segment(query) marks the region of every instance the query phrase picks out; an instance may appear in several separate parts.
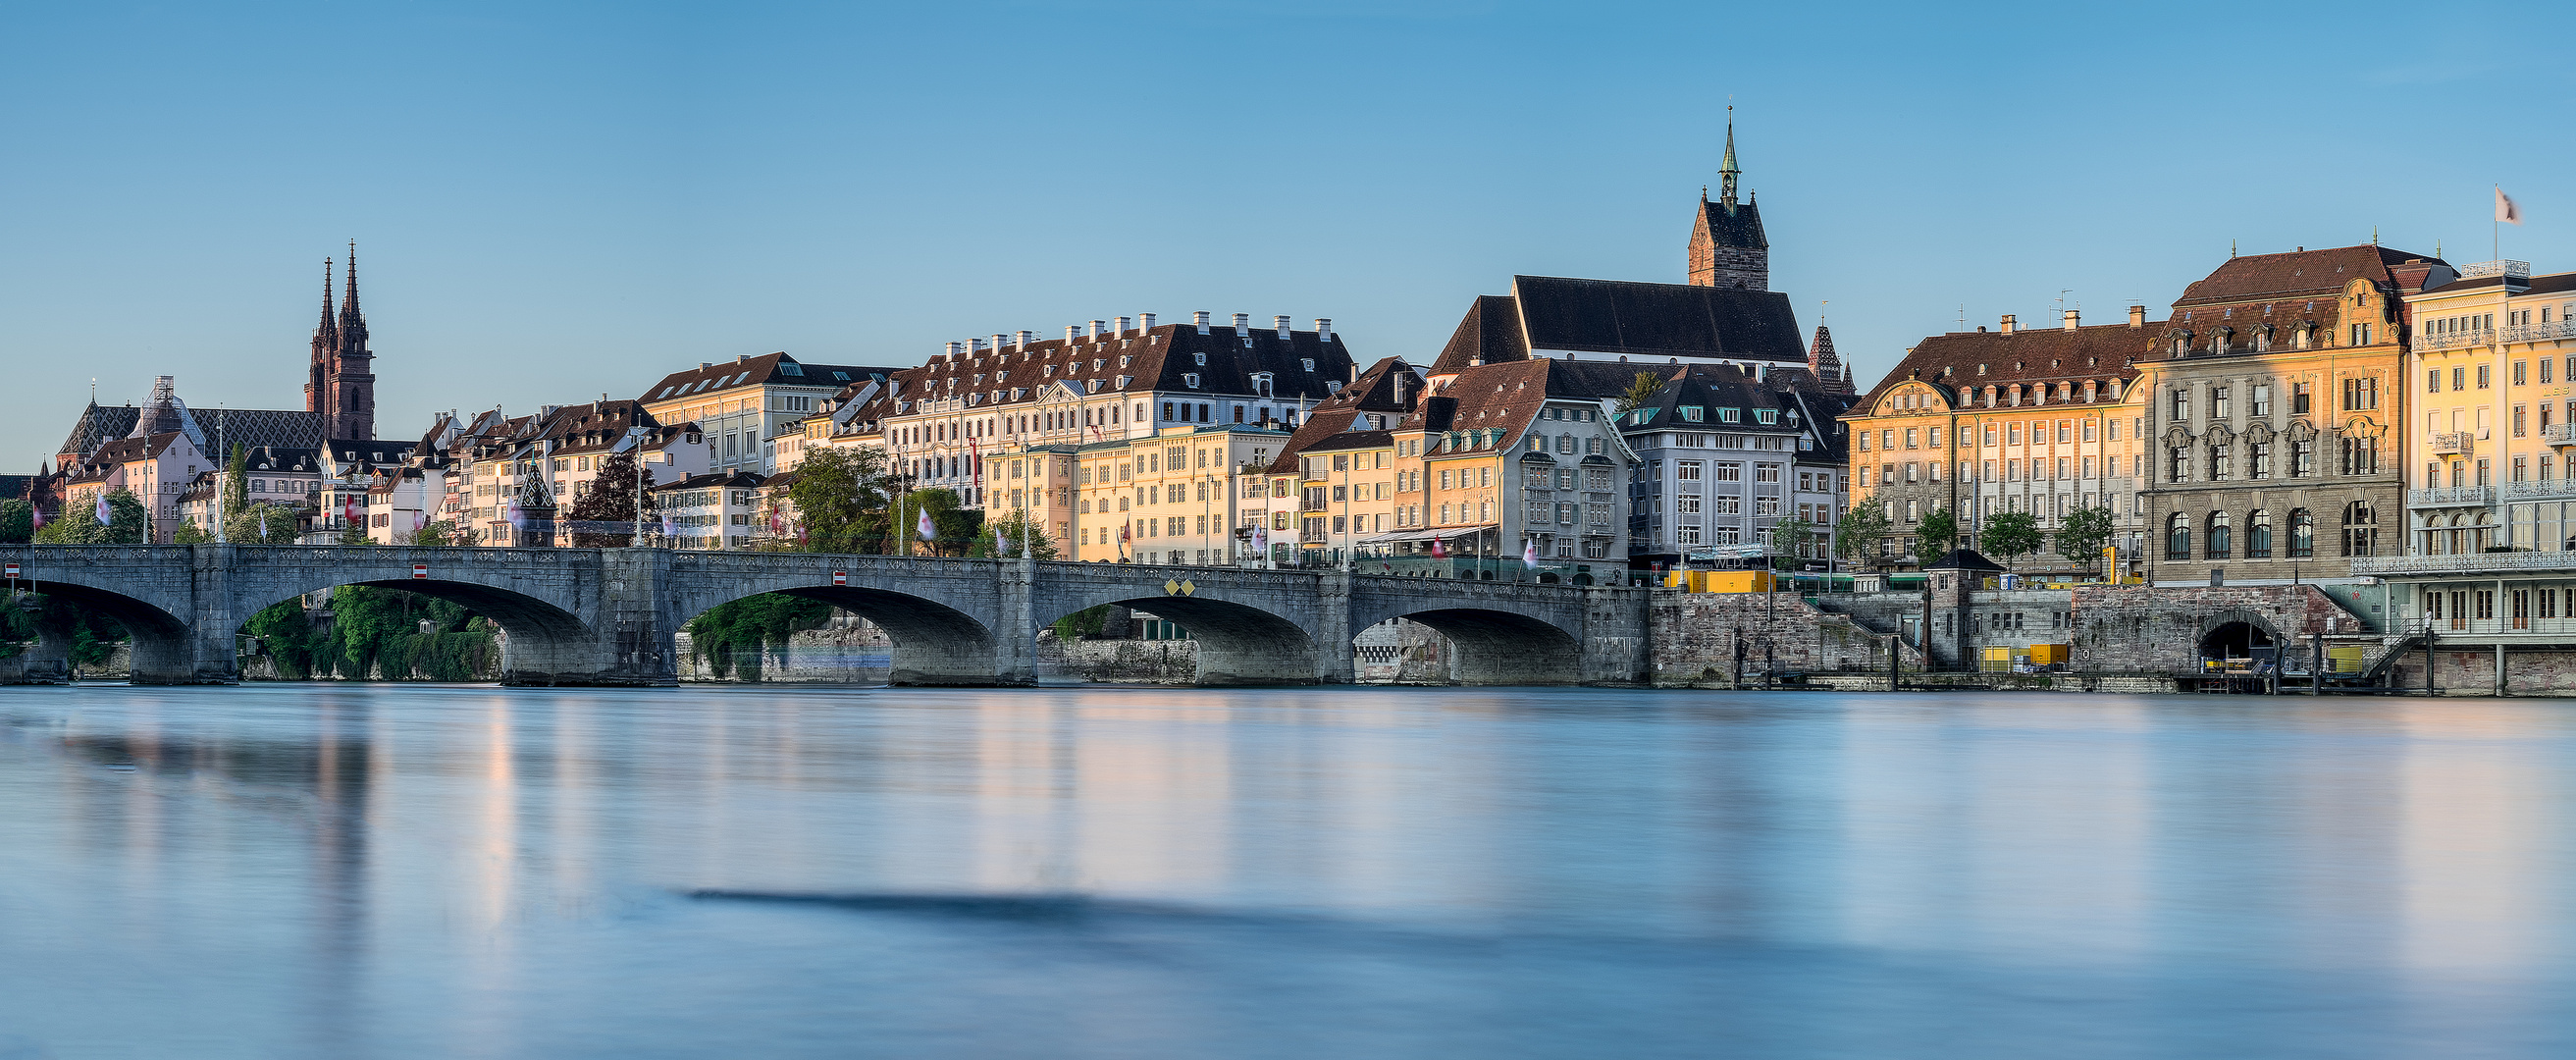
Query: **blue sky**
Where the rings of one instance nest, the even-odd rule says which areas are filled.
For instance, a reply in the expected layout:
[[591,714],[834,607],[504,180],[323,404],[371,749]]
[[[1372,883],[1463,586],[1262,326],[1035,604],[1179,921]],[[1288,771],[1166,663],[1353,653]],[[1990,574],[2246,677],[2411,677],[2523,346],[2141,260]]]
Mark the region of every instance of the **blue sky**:
[[1841,350],[1870,382],[1921,336],[2009,313],[2049,317],[2062,293],[2098,322],[2141,300],[2154,311],[2227,254],[2366,242],[2486,259],[2490,182],[2516,195],[2531,223],[2504,235],[2504,254],[2567,270],[2569,68],[2549,34],[2516,32],[2527,7],[1743,5],[1113,3],[943,5],[14,4],[0,10],[0,394],[0,470],[23,471],[57,444],[95,377],[103,402],[139,401],[165,372],[195,406],[296,407],[323,259],[357,238],[387,436],[415,434],[433,411],[630,397],[678,366],[778,349],[821,362],[915,364],[950,339],[1144,312],[1330,316],[1361,357],[1434,355],[1474,294],[1503,292],[1515,272],[1679,282],[1692,203],[1715,178],[1728,97],[1739,105],[1739,151],[1773,240],[1774,279],[1811,330],[1824,300]]

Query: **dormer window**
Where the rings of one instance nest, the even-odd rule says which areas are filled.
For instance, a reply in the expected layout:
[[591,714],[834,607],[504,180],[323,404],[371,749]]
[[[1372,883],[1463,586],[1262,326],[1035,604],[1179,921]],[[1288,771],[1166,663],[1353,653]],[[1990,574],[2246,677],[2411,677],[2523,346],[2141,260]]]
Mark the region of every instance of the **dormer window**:
[[1704,414],[1704,408],[1700,406],[1679,406],[1679,412],[1684,422],[1702,422]]
[[1757,423],[1765,425],[1773,425],[1778,422],[1779,414],[1776,409],[1760,409],[1755,412]]
[[1205,351],[1196,351],[1194,354],[1194,363],[1200,366],[1204,366],[1207,362],[1207,355]]
[[1192,389],[1197,389],[1200,385],[1201,377],[1199,373],[1184,373],[1183,380],[1186,386]]
[[[1302,370],[1307,373],[1313,373],[1315,370],[1315,362],[1312,358],[1301,359]],[[1246,344],[1249,345],[1249,339]]]
[[1737,408],[1723,407],[1716,410],[1719,423],[1735,423],[1740,421],[1741,410]]
[[1337,394],[1343,385],[1338,381],[1328,381],[1324,384],[1329,394]]
[[1253,373],[1251,377],[1254,392],[1258,397],[1272,397],[1273,374],[1266,372]]

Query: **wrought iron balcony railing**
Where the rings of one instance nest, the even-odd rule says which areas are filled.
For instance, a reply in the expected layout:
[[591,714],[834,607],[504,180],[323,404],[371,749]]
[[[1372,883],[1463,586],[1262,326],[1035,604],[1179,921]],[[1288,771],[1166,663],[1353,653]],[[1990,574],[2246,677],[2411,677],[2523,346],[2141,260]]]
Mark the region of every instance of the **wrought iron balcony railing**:
[[2494,505],[2496,492],[2492,487],[2476,487],[2472,486],[2408,490],[2407,499],[2409,507],[2485,507]]

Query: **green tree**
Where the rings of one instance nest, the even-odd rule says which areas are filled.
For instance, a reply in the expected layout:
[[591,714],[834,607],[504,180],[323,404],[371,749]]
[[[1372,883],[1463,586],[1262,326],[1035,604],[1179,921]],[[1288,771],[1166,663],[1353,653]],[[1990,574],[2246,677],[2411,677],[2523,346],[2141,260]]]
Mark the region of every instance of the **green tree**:
[[1857,563],[1866,562],[1874,553],[1879,542],[1890,533],[1890,525],[1882,508],[1876,502],[1863,502],[1853,506],[1835,526],[1833,544],[1835,556]]
[[291,544],[297,540],[302,517],[295,508],[271,502],[249,503],[226,513],[226,535],[229,542],[235,544]]
[[452,520],[435,520],[426,524],[411,534],[408,543],[416,547],[459,547],[470,544],[470,535]]
[[2088,508],[2081,508],[2069,513],[2056,536],[2056,550],[2063,557],[2087,571],[2095,570],[2115,531],[2115,514],[2107,505]]
[[1979,547],[1985,554],[2003,562],[2008,569],[2016,557],[2037,552],[2045,541],[2033,515],[2026,512],[2003,512],[1990,517],[1978,538]]
[[179,545],[189,545],[209,543],[214,540],[213,535],[200,527],[192,521],[181,521],[173,531],[169,543]]
[[31,541],[35,532],[33,524],[34,507],[31,502],[23,500],[0,501],[0,544],[25,544]]
[[564,515],[571,527],[570,545],[581,548],[629,548],[634,538],[632,529],[638,515],[640,493],[643,520],[658,523],[659,518],[650,492],[651,472],[640,465],[633,450],[608,455],[600,464],[596,477],[586,484]]
[[34,541],[46,544],[133,544],[145,542],[149,529],[149,514],[143,503],[128,490],[120,488],[107,495],[111,521],[103,525],[96,518],[94,505],[73,504],[58,518],[34,534]]
[[1622,415],[1649,404],[1664,385],[1664,380],[1652,373],[1640,372],[1635,374],[1627,390],[1617,399],[1616,412]]
[[[897,508],[902,526],[896,528],[900,540],[910,544],[913,553],[941,556],[961,556],[970,554],[982,529],[983,513],[963,508],[958,494],[946,487],[912,491],[898,499]],[[933,538],[922,542],[918,529],[918,521],[922,512],[928,513],[933,526]]]
[[810,450],[798,466],[788,492],[805,532],[805,548],[811,551],[841,553],[884,550],[886,519],[880,514],[886,505],[887,487],[882,454],[872,450],[825,448]]
[[714,608],[688,622],[692,655],[706,661],[715,677],[758,682],[766,653],[771,650],[783,651],[794,632],[820,627],[831,618],[833,607],[820,601],[772,593],[743,598]]
[[[1050,561],[1060,558],[1059,549],[1042,525],[1035,525],[1026,509],[1015,509],[1009,514],[987,523],[967,552],[972,558],[1018,558],[1021,554],[1024,531],[1030,552],[1037,560]],[[997,553],[995,548],[994,533],[997,528],[1008,543]]]
[[1101,632],[1112,605],[1104,604],[1060,617],[1051,625],[1060,641],[1069,641],[1097,635]]
[[1813,540],[1814,526],[1810,521],[1792,517],[1775,524],[1769,533],[1768,544],[1774,569],[1794,569],[1800,565],[1806,550]]
[[1914,552],[1918,566],[1927,566],[1955,548],[1960,533],[1954,514],[1945,509],[1931,512],[1924,517],[1919,525]]
[[223,499],[222,510],[228,517],[230,513],[241,511],[249,507],[247,475],[248,471],[246,449],[237,443],[232,447],[226,470],[226,477],[221,487]]

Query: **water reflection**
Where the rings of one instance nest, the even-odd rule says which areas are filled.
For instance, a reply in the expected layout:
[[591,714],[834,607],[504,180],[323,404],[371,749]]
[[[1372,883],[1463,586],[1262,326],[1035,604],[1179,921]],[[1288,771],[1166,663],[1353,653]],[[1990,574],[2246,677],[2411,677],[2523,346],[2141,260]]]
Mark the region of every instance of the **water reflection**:
[[1598,693],[1578,690],[522,692],[477,688],[82,689],[7,690],[0,705],[0,1055],[846,1055],[848,1051],[1027,1056],[1598,1055],[2559,1055],[2576,1042],[2560,999],[2570,987],[2570,709],[2553,703]]

